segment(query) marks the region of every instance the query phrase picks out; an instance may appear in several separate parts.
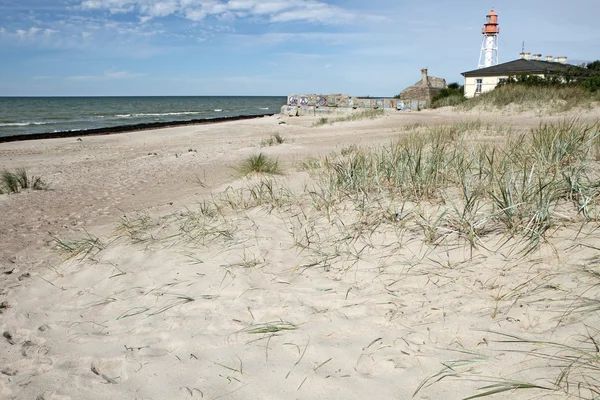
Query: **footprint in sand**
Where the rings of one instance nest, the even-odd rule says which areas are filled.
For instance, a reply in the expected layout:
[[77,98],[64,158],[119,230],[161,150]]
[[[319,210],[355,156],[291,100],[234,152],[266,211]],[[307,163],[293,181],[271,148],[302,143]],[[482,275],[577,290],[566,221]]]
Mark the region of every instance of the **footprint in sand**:
[[44,393],[40,395],[35,399],[38,400],[71,400],[71,398],[67,396],[64,396],[58,395],[54,392],[44,392]]
[[121,358],[111,358],[109,359],[99,359],[92,362],[90,368],[93,373],[103,379],[108,383],[113,384],[117,384],[125,381],[127,377],[124,360]]

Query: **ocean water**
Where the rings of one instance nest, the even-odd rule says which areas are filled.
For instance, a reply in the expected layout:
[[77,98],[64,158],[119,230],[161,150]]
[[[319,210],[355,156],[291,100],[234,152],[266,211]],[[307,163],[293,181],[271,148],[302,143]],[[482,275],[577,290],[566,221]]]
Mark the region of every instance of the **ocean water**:
[[147,123],[198,120],[225,117],[272,114],[279,112],[280,107],[287,102],[287,97],[229,96],[203,96],[199,97],[0,97],[0,137],[31,134],[73,131]]

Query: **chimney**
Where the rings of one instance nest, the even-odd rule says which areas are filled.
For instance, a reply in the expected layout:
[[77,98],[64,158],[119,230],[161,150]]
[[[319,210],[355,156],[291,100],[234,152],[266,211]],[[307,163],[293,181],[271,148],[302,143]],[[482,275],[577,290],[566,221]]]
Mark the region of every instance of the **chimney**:
[[555,59],[556,62],[563,64],[567,64],[567,57],[565,56],[557,56]]
[[523,54],[523,59],[528,60],[530,60],[531,56],[531,53],[530,52],[521,53]]
[[548,55],[545,57],[545,61],[549,62],[553,62],[553,57],[550,55]]
[[428,70],[427,68],[423,68],[422,70],[421,68],[422,82],[424,85],[428,85]]
[[519,58],[521,59],[525,59],[525,54],[526,53],[522,52],[520,53],[519,54]]
[[538,61],[542,60],[542,54],[533,54],[533,60]]

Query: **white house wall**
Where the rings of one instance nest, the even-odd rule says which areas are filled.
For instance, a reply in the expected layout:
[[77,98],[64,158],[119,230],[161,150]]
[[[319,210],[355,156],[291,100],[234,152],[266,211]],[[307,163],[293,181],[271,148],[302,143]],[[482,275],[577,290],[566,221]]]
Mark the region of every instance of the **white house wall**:
[[474,97],[476,93],[477,84],[477,80],[480,79],[482,80],[482,84],[481,93],[488,92],[494,89],[498,84],[501,78],[507,78],[507,76],[492,76],[490,77],[466,77],[465,80],[464,91],[465,89],[465,97],[470,98]]
[[[492,90],[497,86],[501,79],[507,79],[509,75],[501,75],[497,76],[477,77],[465,77],[464,89],[465,97],[470,98],[475,97],[476,93],[477,84],[477,80],[480,79],[482,80],[482,86],[481,93],[488,92]],[[543,74],[531,74],[543,77]]]

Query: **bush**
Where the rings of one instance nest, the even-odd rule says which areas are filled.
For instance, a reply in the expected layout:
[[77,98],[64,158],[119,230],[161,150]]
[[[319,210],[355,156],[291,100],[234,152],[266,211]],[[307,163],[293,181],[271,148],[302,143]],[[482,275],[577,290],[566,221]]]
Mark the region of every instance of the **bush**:
[[584,66],[578,67],[573,66],[562,72],[548,72],[542,77],[536,75],[518,74],[509,77],[502,85],[546,86],[555,87],[575,86],[584,88],[590,92],[595,92],[600,90],[600,61],[595,61]]
[[464,95],[464,87],[455,82],[448,84],[447,88],[443,89],[437,94],[432,98],[431,107],[435,108],[447,106],[454,105],[458,104],[465,100]]

